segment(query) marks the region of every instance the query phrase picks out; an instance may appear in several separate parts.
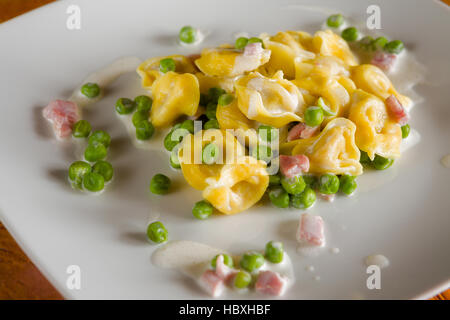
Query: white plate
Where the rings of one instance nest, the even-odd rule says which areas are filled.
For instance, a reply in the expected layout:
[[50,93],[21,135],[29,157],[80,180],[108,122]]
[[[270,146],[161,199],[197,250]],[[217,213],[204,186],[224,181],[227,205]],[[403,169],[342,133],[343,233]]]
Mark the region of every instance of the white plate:
[[[67,98],[89,73],[122,56],[136,55],[141,58],[187,52],[173,43],[180,26],[190,24],[211,32],[202,46],[233,40],[232,33],[243,31],[256,35],[264,31],[271,33],[287,29],[303,29],[311,32],[319,28],[327,15],[322,12],[288,5],[296,1],[228,1],[84,1],[59,1],[0,25],[0,65],[1,115],[0,200],[2,220],[25,251],[62,294],[69,298],[205,298],[205,294],[190,281],[176,272],[159,269],[151,264],[150,257],[156,246],[146,242],[145,229],[149,216],[159,214],[169,230],[171,239],[186,239],[204,243],[236,253],[249,249],[261,249],[270,238],[283,241],[294,262],[298,281],[285,297],[291,299],[314,298],[402,298],[427,297],[445,288],[450,276],[450,170],[440,165],[440,158],[450,152],[450,80],[448,35],[450,24],[448,8],[436,1],[380,1],[383,32],[396,39],[401,39],[427,68],[426,81],[416,89],[426,99],[413,110],[411,123],[422,135],[421,143],[405,153],[389,171],[369,174],[358,179],[361,191],[352,198],[341,197],[332,204],[321,202],[310,211],[322,215],[326,223],[329,245],[340,249],[340,254],[333,254],[327,249],[317,258],[304,258],[295,253],[294,232],[299,210],[277,210],[269,205],[256,207],[246,212],[230,217],[217,216],[207,221],[196,221],[191,214],[191,207],[200,197],[200,193],[187,187],[179,174],[169,168],[167,154],[162,150],[147,152],[133,147],[122,124],[116,118],[113,106],[119,96],[133,97],[143,91],[136,89],[137,76],[133,74],[122,77],[109,88],[108,93],[86,116],[95,127],[107,130],[113,137],[110,159],[117,171],[113,185],[102,196],[91,196],[72,191],[65,179],[67,167],[75,160],[72,144],[57,143],[41,114],[42,107],[55,98]],[[308,0],[301,3],[328,8],[330,12],[339,12],[364,22],[367,7],[373,1],[324,1]],[[365,256],[380,252],[389,258],[391,265],[382,271],[381,290],[367,290]],[[149,195],[148,187],[151,176],[159,172],[170,175],[179,187],[168,196]],[[66,8],[74,2],[81,8],[81,30],[71,31],[66,28]],[[78,265],[81,269],[81,290],[69,290],[66,286],[68,265]],[[316,268],[314,274],[304,269],[310,264]],[[370,188],[374,179],[382,184]]]

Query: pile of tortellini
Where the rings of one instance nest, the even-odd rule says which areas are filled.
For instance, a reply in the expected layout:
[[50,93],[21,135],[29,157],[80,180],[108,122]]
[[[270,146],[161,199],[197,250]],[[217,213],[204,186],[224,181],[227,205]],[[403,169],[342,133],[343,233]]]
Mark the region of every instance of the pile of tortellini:
[[[187,117],[200,117],[206,111],[200,96],[207,95],[210,88],[221,88],[235,98],[227,105],[218,105],[216,111],[216,118],[220,128],[203,130],[184,136],[179,153],[183,176],[192,187],[201,191],[204,198],[223,214],[233,214],[243,211],[257,203],[263,196],[269,184],[269,176],[266,162],[252,158],[247,149],[249,141],[225,131],[226,129],[245,130],[255,130],[262,124],[279,129],[279,154],[290,155],[304,154],[309,158],[310,166],[308,174],[319,175],[327,173],[338,175],[347,174],[358,176],[364,172],[359,158],[362,150],[373,160],[376,154],[391,159],[400,157],[401,127],[391,116],[384,100],[393,94],[407,111],[411,104],[410,99],[398,93],[386,75],[376,66],[369,64],[361,64],[345,40],[329,29],[311,34],[301,31],[284,31],[273,36],[261,34],[262,47],[237,49],[232,45],[222,45],[216,48],[203,49],[200,55],[192,56],[175,55],[148,59],[136,69],[142,80],[142,85],[153,99],[150,119],[155,128],[169,127]],[[287,141],[287,133],[293,125],[304,121],[305,110],[316,103],[321,97],[331,111],[324,119],[316,133],[311,137]],[[195,164],[182,161],[183,157],[193,158],[192,145],[196,139],[201,140],[202,146],[214,140],[222,153],[228,143],[235,146],[223,164]],[[168,58],[175,60],[175,71],[160,72],[159,61]]]

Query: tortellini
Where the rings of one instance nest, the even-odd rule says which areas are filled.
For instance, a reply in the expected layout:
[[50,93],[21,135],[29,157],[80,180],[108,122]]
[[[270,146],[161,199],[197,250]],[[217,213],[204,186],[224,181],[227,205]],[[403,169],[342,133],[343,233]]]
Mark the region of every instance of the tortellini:
[[194,62],[200,70],[207,76],[220,77],[234,77],[250,71],[256,70],[259,67],[269,61],[271,52],[265,49],[257,50],[253,53],[247,53],[245,50],[241,51],[229,48],[220,48],[208,49],[209,48],[202,50],[201,57]]
[[200,97],[199,84],[197,78],[192,74],[187,73],[183,74],[179,74],[175,72],[167,72],[167,73],[155,80],[152,86],[153,99],[153,103],[151,111],[151,122],[156,127],[164,127],[169,125],[181,115],[186,115],[191,116],[195,114],[198,108]]
[[237,99],[234,99],[233,102],[228,105],[223,106],[219,105],[217,106],[216,117],[221,129],[241,129],[246,130],[252,128],[254,125],[254,121],[250,120],[243,114],[239,108],[237,103]]
[[384,73],[381,69],[376,66],[369,64],[364,64],[354,67],[352,70],[352,79],[357,87],[367,92],[375,95],[383,100],[383,101],[391,95],[395,95],[402,105],[407,108],[411,105],[411,101],[409,98],[398,93],[389,79]]
[[242,113],[249,119],[258,121],[279,128],[293,121],[302,121],[302,117],[305,107],[304,99],[298,88],[294,84],[283,78],[283,73],[280,71],[275,74],[273,78],[267,78],[256,72],[240,78],[235,82],[235,89],[238,102],[238,106]]
[[154,81],[164,75],[159,69],[161,59],[170,58],[174,60],[176,68],[176,72],[181,73],[194,73],[196,69],[194,65],[191,60],[184,56],[180,55],[170,55],[172,56],[150,58],[139,65],[136,71],[140,75],[141,79],[141,84],[144,89],[150,90],[152,86]]
[[356,134],[355,138],[357,146],[368,154],[369,158],[373,160],[376,153],[377,154],[387,158],[396,158],[400,156],[400,146],[402,138],[401,126],[391,119],[387,112],[385,104],[382,100],[375,96],[361,90],[356,90],[352,98],[352,104],[350,108],[348,118],[356,124]]
[[292,155],[303,154],[309,157],[310,165],[309,172],[315,174],[333,173],[334,174],[349,174],[355,176],[362,174],[362,166],[359,161],[360,157],[360,152],[355,143],[355,137],[356,127],[353,122],[345,118],[335,118],[326,125],[319,135],[306,139],[294,140],[297,141],[292,150]]
[[350,49],[346,41],[336,34],[330,30],[316,32],[313,38],[313,44],[315,52],[327,56],[334,56],[340,59],[350,66],[354,66],[358,64],[358,60],[357,59]]
[[240,158],[236,163],[224,165],[218,176],[208,178],[206,181],[208,185],[203,191],[203,197],[213,205],[218,210],[223,213],[228,215],[237,213],[245,210],[252,206],[262,198],[269,182],[269,177],[266,168],[265,162],[248,156]]
[[224,77],[216,77],[208,76],[200,72],[194,73],[197,78],[199,82],[200,90],[201,93],[207,94],[209,89],[214,87],[218,87],[223,89],[228,92],[230,92],[234,91],[234,78]]

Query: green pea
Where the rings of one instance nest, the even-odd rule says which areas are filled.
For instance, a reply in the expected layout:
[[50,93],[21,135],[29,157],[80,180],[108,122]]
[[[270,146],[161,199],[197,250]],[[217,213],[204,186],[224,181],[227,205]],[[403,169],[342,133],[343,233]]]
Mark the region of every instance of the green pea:
[[248,44],[253,43],[261,43],[261,44],[264,49],[264,45],[262,39],[261,39],[257,37],[250,37],[252,38],[248,39]]
[[92,143],[87,146],[84,153],[84,157],[87,161],[91,162],[95,162],[104,159],[107,155],[107,149],[104,144],[100,143]]
[[204,146],[202,153],[202,163],[210,165],[216,163],[218,159],[219,155],[219,149],[217,145],[213,143],[210,143]]
[[91,125],[88,121],[84,120],[79,120],[79,121],[75,123],[72,129],[73,133],[73,137],[78,138],[84,138],[88,137],[91,131]]
[[315,189],[317,184],[317,177],[313,175],[304,175],[303,178],[305,182],[305,184],[309,187],[313,189]]
[[257,146],[252,148],[252,157],[257,158],[255,159],[261,160],[267,163],[269,163],[273,157],[273,153],[271,148],[267,146],[258,144]]
[[375,49],[376,50],[380,50],[384,49],[385,45],[389,42],[388,41],[385,37],[377,37],[373,42],[373,46]]
[[323,109],[317,106],[311,106],[306,109],[304,116],[305,122],[308,126],[313,127],[317,126],[321,124],[324,118],[324,114]]
[[171,180],[166,176],[162,174],[155,174],[151,180],[150,185],[150,191],[155,194],[159,194],[160,195],[168,193],[171,184]]
[[204,220],[208,218],[212,215],[213,211],[214,210],[212,205],[208,202],[204,200],[196,202],[192,210],[192,213],[194,217],[200,220]]
[[339,189],[339,179],[336,175],[332,174],[325,174],[319,177],[319,191],[324,194],[335,194]]
[[137,96],[134,100],[137,110],[138,111],[147,111],[147,113],[150,111],[152,106],[153,100],[149,97],[145,95],[140,95],[142,96]]
[[204,106],[206,106],[209,102],[209,98],[207,94],[201,93],[200,94],[200,98],[199,105]]
[[273,205],[274,205],[279,208],[285,208],[289,207],[289,195],[283,188],[279,187],[274,187],[270,189],[269,193],[269,197]]
[[277,175],[269,175],[269,185],[272,186],[277,186],[281,184],[281,179],[280,175],[276,174]]
[[176,124],[165,137],[164,140],[164,148],[165,146],[166,150],[171,151],[180,143],[183,137],[179,137],[178,139],[175,139],[174,133],[177,128],[178,130],[181,126],[181,124]]
[[136,138],[139,140],[147,140],[151,138],[154,133],[155,130],[153,125],[147,120],[141,120],[136,126]]
[[234,96],[226,93],[221,95],[218,100],[218,105],[223,106],[229,105],[234,99]]
[[319,97],[317,100],[316,104],[323,110],[324,116],[335,116],[336,114],[336,112],[331,110],[331,108],[327,105],[322,97]]
[[217,104],[216,104],[212,102],[209,102],[206,108],[206,113],[205,113],[209,120],[210,119],[216,119]]
[[98,84],[89,82],[89,83],[84,84],[81,88],[81,93],[87,97],[91,99],[97,97],[100,93],[100,86],[99,88]]
[[357,40],[359,36],[359,34],[358,30],[354,27],[348,27],[342,31],[341,35],[343,39],[349,42],[352,42]]
[[291,198],[291,202],[292,206],[298,209],[306,209],[310,207],[315,203],[316,199],[316,195],[315,191],[311,188],[310,187],[306,187],[302,193],[296,195],[292,195]]
[[231,268],[234,268],[234,264],[233,260],[231,256],[227,254],[217,254],[211,261],[211,267],[215,269],[216,267],[217,258],[221,255],[223,256],[224,262],[225,265]]
[[135,109],[136,105],[134,101],[130,99],[126,98],[120,98],[116,101],[116,105],[115,108],[118,114],[123,115],[132,113]]
[[255,271],[261,267],[264,264],[265,260],[263,255],[258,252],[254,251],[252,251],[244,253],[240,260],[240,266],[245,270],[251,272]]
[[405,124],[407,125],[401,126],[402,136],[403,139],[407,138],[409,136],[410,132],[411,129],[409,124]]
[[266,125],[262,125],[258,127],[258,134],[261,140],[265,142],[269,142],[274,141],[278,139],[278,129],[276,129],[270,126]]
[[197,33],[195,29],[193,27],[189,26],[185,26],[180,30],[179,35],[179,37],[180,41],[184,43],[191,44],[195,42]]
[[104,187],[104,177],[101,175],[97,173],[93,172],[89,172],[84,175],[83,180],[83,185],[85,189],[92,192],[96,192],[101,191]]
[[356,180],[355,182],[356,177],[346,174],[340,176],[340,184],[339,188],[341,192],[345,193],[346,195],[350,195],[356,190],[357,186]]
[[171,151],[170,160],[170,164],[173,168],[178,169],[182,168],[181,167],[181,166],[178,155],[179,148],[175,148]]
[[235,275],[233,283],[236,288],[241,289],[248,287],[250,285],[252,278],[250,274],[244,271],[240,271]]
[[248,43],[249,39],[245,37],[240,37],[236,39],[235,44],[235,48],[239,50],[241,50],[245,48],[245,47]]
[[161,222],[157,221],[148,225],[147,230],[147,238],[156,243],[162,243],[167,241],[168,239],[168,232],[164,225]]
[[78,189],[81,189],[82,185],[82,181],[85,174],[89,172],[91,172],[91,166],[87,162],[81,161],[74,161],[69,168],[69,178],[72,183],[72,186]]
[[281,184],[285,191],[289,193],[290,194],[299,194],[303,192],[306,186],[306,184],[303,179],[302,175],[298,175],[290,178],[288,178],[284,176],[281,177]]
[[208,95],[209,103],[213,103],[213,104],[217,105],[219,97],[227,92],[224,89],[216,87],[213,87],[208,90]]
[[272,263],[278,263],[282,262],[284,255],[283,244],[280,242],[271,241],[266,244],[265,251],[265,258]]
[[149,116],[149,112],[147,111],[137,111],[133,114],[132,118],[132,122],[135,127],[140,123],[138,122],[144,121],[148,121]]
[[337,28],[341,26],[344,22],[344,17],[340,14],[336,14],[329,16],[327,20],[327,26],[334,28]]
[[96,162],[92,168],[92,172],[98,173],[99,174],[103,176],[105,182],[107,182],[111,180],[113,176],[113,172],[114,172],[112,165],[108,162],[103,160],[99,160],[101,161]]
[[204,130],[213,129],[219,129],[220,127],[218,121],[215,119],[210,119],[212,120],[208,120],[204,125]]
[[371,161],[367,153],[367,152],[360,150],[360,163],[363,164],[370,164],[371,162]]
[[175,61],[171,58],[165,58],[160,61],[160,70],[162,73],[166,73],[170,71],[175,71],[176,67]]
[[180,126],[181,129],[185,129],[190,132],[189,133],[193,134],[194,132],[194,121],[189,119],[184,121],[183,121]]
[[385,158],[381,156],[377,155],[375,155],[375,157],[372,163],[373,167],[377,170],[384,170],[390,167],[391,167],[394,162],[394,160],[392,159]]
[[369,36],[364,36],[359,42],[360,47],[365,50],[368,51],[373,51],[376,49],[374,44],[374,40],[373,37]]
[[404,48],[404,45],[402,41],[398,40],[394,40],[389,42],[384,46],[384,50],[388,52],[389,53],[395,54],[399,54]]
[[109,134],[105,131],[101,130],[97,130],[93,132],[89,138],[89,144],[95,144],[99,143],[104,145],[107,149],[109,147],[111,142],[111,138]]

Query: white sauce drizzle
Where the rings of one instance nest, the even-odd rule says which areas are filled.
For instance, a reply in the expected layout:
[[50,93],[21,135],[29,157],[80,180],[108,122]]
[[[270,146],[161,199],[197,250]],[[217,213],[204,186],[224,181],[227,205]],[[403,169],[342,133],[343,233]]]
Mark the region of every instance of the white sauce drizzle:
[[365,262],[367,266],[374,265],[379,266],[377,267],[383,268],[388,267],[390,263],[388,259],[384,255],[378,254],[374,254],[376,255],[371,255],[367,257],[366,256]]

